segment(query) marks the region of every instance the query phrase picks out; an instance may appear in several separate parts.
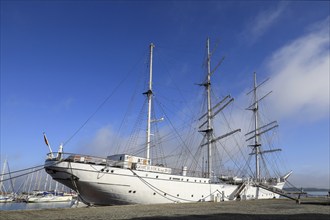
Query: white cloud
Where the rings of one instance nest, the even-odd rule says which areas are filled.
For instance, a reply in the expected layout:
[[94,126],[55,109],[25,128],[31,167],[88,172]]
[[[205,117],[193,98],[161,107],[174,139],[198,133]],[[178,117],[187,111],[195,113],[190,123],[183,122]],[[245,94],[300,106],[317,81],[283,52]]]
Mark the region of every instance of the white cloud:
[[96,156],[105,156],[110,155],[110,151],[114,151],[116,146],[115,145],[116,140],[117,140],[115,132],[110,126],[106,126],[99,129],[91,140],[85,140],[84,143],[80,143],[81,149],[78,151],[84,154],[90,154]]
[[307,34],[286,45],[274,53],[268,63],[268,68],[272,78],[270,85],[274,93],[271,97],[271,100],[274,112],[278,118],[283,117],[289,117],[308,118],[312,120],[316,120],[325,117],[329,117],[329,70],[330,66],[329,47],[329,18],[313,26]]
[[[109,155],[125,153],[140,156],[145,156],[146,149],[145,140],[146,142],[145,135],[145,131],[136,131],[128,135],[123,134],[123,130],[119,131],[115,130],[112,126],[109,125],[99,128],[91,138],[83,140],[80,144],[80,149],[77,150],[83,154],[89,154],[95,156],[105,157]],[[153,153],[153,147],[151,148],[151,153]],[[152,137],[153,140],[153,134]],[[153,143],[151,145],[153,146]]]
[[[264,95],[272,89],[273,93],[263,101],[266,105],[261,107],[271,106],[271,109],[263,109],[271,113],[266,116],[270,121],[275,120],[289,119],[303,121],[308,123],[312,122],[315,123],[319,120],[329,119],[329,78],[330,72],[329,39],[329,17],[307,28],[305,34],[293,40],[274,52],[266,62],[266,71],[270,76],[270,80],[266,83],[264,87],[260,87],[261,91],[260,96]],[[292,181],[295,185],[324,187],[329,183],[327,174],[324,172],[320,173],[308,181],[304,182],[305,176],[299,173],[295,174],[296,167],[293,174]],[[243,117],[247,113],[242,114],[242,109],[238,108],[232,114],[232,118],[242,129],[242,135],[254,128],[252,124],[249,123],[251,118]],[[248,107],[246,92],[251,89],[247,89],[236,98],[236,102],[239,106]],[[257,78],[259,83],[265,80],[261,77]],[[252,87],[252,72],[250,82]],[[322,178],[327,181],[320,181]],[[282,146],[280,143],[276,146]],[[261,125],[268,123],[262,123],[261,121]],[[305,172],[310,174],[311,172]]]
[[245,29],[242,33],[241,36],[242,36],[251,44],[255,43],[258,39],[268,31],[271,27],[273,25],[280,19],[287,6],[287,2],[280,2],[276,7],[268,10],[262,11],[251,20],[248,23]]
[[68,98],[61,100],[54,108],[56,111],[69,110],[71,106],[74,101],[75,100],[71,97],[68,97]]

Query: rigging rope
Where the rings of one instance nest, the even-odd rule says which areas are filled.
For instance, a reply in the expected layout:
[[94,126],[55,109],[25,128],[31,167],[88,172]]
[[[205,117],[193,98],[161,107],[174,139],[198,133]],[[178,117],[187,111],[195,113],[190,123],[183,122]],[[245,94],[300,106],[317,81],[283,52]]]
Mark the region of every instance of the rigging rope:
[[[2,174],[4,175],[20,172],[30,169],[32,169],[34,170],[26,173],[20,174],[22,175],[13,176],[9,178],[1,180],[0,181],[0,182],[4,182],[8,180],[16,179],[16,178],[24,176],[29,174],[34,173],[36,172],[44,169],[44,165],[41,165],[37,166],[21,170],[15,171],[10,173]],[[61,162],[62,161],[59,161],[55,163],[53,164],[55,165]],[[33,169],[39,167],[42,166],[42,168],[37,169]]]
[[[173,124],[167,115],[162,107],[162,105],[158,102],[156,103],[158,103],[160,107],[163,112],[163,113],[167,119],[168,119],[169,123],[174,131],[177,135],[177,136],[181,142],[183,146],[187,149],[189,154],[193,157],[193,155],[189,148],[183,140],[181,136],[181,134],[180,136],[177,130],[174,126]],[[196,162],[197,162],[195,158],[193,158]]]
[[20,172],[27,170],[34,169],[42,166],[43,168],[44,165],[45,164],[36,166],[28,168],[27,168],[20,170],[12,171],[7,173],[1,174],[0,175],[1,176],[5,176],[6,175],[15,173]]
[[[110,93],[106,98],[97,108],[87,119],[70,137],[64,142],[63,146],[64,146],[74,138],[87,123],[93,118],[96,114],[109,100],[115,93],[120,87],[128,78],[133,72],[133,67],[124,77],[119,83]],[[134,65],[134,67],[140,62],[141,58],[140,58],[138,62]]]

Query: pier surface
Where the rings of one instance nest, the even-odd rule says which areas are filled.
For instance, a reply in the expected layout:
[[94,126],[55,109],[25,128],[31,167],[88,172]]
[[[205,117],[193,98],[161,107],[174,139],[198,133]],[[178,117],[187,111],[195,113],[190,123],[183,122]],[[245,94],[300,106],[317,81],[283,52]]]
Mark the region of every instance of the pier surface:
[[329,198],[302,200],[300,205],[291,200],[284,199],[240,201],[235,201],[215,203],[206,202],[202,203],[192,203],[153,205],[137,205],[115,206],[91,207],[56,209],[32,210],[22,210],[0,211],[0,220],[18,220],[22,219],[45,220],[60,219],[67,220],[71,219],[82,220],[87,220],[96,219],[100,220],[113,219],[199,219],[237,219],[241,220],[254,219],[324,219],[330,219],[330,201]]

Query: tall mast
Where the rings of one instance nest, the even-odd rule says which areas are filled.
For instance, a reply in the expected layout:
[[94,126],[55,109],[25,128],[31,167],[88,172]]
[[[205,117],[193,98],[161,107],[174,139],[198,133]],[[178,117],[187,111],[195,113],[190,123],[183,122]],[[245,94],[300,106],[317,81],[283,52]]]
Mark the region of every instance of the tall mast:
[[206,143],[201,145],[200,147],[207,146],[207,177],[210,178],[212,177],[212,171],[213,167],[212,158],[212,148],[214,143],[222,139],[235,133],[240,131],[240,129],[233,130],[221,136],[215,137],[212,125],[212,121],[214,117],[229,105],[234,99],[228,95],[212,107],[211,98],[211,76],[220,65],[224,58],[219,62],[213,70],[211,70],[211,59],[210,46],[210,42],[207,38],[207,77],[206,81],[198,85],[204,86],[206,90],[207,100],[207,112],[200,117],[199,120],[206,119],[199,127],[199,129],[204,128],[206,125],[205,129],[198,130],[205,133]]
[[254,118],[254,139],[255,155],[256,173],[256,180],[259,181],[260,179],[260,149],[259,136],[258,131],[259,133],[258,126],[259,128],[258,121],[258,106],[257,89],[257,85],[256,74],[254,71],[254,87],[253,91],[254,99],[254,106],[253,110]]
[[261,148],[261,143],[259,137],[263,134],[270,131],[275,128],[278,127],[277,121],[273,121],[265,125],[260,126],[259,121],[259,114],[258,116],[259,108],[259,102],[269,95],[271,91],[267,93],[267,94],[260,98],[258,98],[257,91],[258,88],[266,82],[269,80],[267,79],[258,85],[257,83],[256,74],[254,71],[254,76],[253,89],[249,92],[246,94],[248,95],[253,92],[253,104],[248,107],[247,110],[251,110],[253,112],[254,122],[254,130],[244,135],[247,137],[246,141],[253,140],[254,140],[254,144],[248,145],[254,149],[250,155],[255,155],[255,177],[256,181],[260,181],[261,179],[260,168],[260,158],[263,154],[268,153],[276,152],[277,151],[281,151],[281,149],[277,149],[263,150]]
[[146,157],[147,159],[149,165],[150,163],[150,145],[151,127],[151,116],[152,98],[153,93],[152,90],[152,69],[153,51],[154,45],[152,42],[150,45],[150,58],[149,77],[149,87],[148,91],[143,94],[146,94],[148,98],[148,107],[147,126],[147,141],[146,139],[147,149]]
[[213,132],[211,120],[212,115],[211,108],[211,76],[210,61],[211,57],[210,52],[210,46],[209,37],[207,40],[207,81],[205,85],[207,93],[207,133],[208,153],[208,171],[207,173],[209,178],[211,177],[212,167],[212,130]]

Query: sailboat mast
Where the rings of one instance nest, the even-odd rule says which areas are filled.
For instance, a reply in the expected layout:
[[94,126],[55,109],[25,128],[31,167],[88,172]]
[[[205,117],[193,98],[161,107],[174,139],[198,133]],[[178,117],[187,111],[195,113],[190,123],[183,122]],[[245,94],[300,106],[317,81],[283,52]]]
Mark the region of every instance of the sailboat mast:
[[149,88],[147,92],[145,94],[147,95],[148,99],[148,107],[147,126],[147,153],[146,157],[148,162],[146,163],[150,164],[150,145],[151,127],[151,116],[152,98],[153,93],[152,90],[152,69],[153,51],[154,45],[152,42],[150,45],[150,57],[149,76]]
[[258,124],[258,108],[257,89],[257,83],[256,74],[254,71],[254,93],[253,91],[254,97],[254,102],[255,104],[253,109],[254,117],[254,122],[255,130],[254,139],[255,155],[256,173],[256,180],[259,181],[260,179],[260,147],[258,129],[259,125]]
[[[0,181],[0,193],[4,192],[2,190],[3,186],[4,188],[3,181],[4,175],[6,167],[7,162],[7,158],[6,157],[4,162],[2,171]],[[5,192],[5,189],[4,190]]]
[[206,85],[207,97],[207,133],[208,153],[208,175],[209,179],[211,177],[212,167],[212,126],[211,119],[212,115],[211,108],[211,77],[210,58],[211,58],[210,51],[210,46],[209,37],[207,40],[207,81]]

